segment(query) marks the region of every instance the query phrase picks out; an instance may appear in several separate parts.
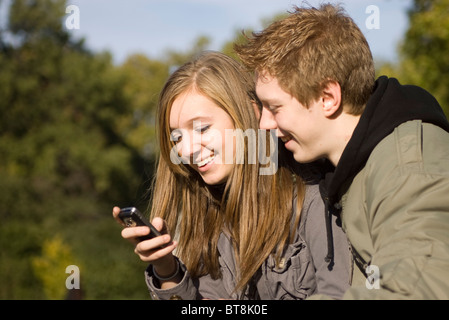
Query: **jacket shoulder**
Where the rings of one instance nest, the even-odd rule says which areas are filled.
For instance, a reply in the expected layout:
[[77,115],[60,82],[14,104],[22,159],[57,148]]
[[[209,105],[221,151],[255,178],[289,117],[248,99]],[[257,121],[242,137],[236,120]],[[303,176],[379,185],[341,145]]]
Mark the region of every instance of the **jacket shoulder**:
[[424,123],[420,120],[413,120],[404,123],[395,128],[393,132],[382,140],[373,150],[366,164],[365,169],[373,171],[372,173],[377,173],[381,172],[395,174],[419,173],[434,174],[443,173],[447,174],[449,166],[449,133],[437,126],[429,123]]

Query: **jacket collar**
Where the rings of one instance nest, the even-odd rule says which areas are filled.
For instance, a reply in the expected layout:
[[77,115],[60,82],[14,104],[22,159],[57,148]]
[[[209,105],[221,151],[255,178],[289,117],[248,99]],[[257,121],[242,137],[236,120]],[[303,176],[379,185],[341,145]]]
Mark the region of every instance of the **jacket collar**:
[[434,97],[420,87],[400,84],[397,79],[382,76],[375,83],[374,90],[356,127],[351,138],[343,152],[338,164],[334,171],[327,174],[320,188],[323,198],[327,198],[332,206],[338,202],[349,186],[354,178],[365,165],[372,151],[380,141],[393,132],[396,127],[405,122],[412,120],[421,120],[425,122],[434,124],[449,132],[449,123],[442,109]]

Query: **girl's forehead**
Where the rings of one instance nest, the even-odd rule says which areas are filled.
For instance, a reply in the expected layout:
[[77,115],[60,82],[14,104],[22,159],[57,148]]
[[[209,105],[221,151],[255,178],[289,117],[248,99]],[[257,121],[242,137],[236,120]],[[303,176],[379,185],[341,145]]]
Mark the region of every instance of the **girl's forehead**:
[[194,121],[210,121],[222,117],[225,111],[214,103],[211,99],[201,94],[194,92],[187,92],[180,95],[174,100],[170,113],[170,128],[174,129],[186,127],[191,127]]

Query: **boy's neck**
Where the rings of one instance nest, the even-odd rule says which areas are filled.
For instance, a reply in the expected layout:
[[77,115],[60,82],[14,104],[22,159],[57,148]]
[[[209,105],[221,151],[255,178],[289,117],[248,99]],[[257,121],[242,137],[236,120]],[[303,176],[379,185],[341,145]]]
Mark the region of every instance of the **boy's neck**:
[[361,115],[352,115],[345,112],[342,112],[338,117],[332,120],[334,122],[332,127],[333,127],[332,141],[331,151],[328,155],[328,158],[335,167],[337,166],[343,152],[352,136],[353,133],[360,119]]

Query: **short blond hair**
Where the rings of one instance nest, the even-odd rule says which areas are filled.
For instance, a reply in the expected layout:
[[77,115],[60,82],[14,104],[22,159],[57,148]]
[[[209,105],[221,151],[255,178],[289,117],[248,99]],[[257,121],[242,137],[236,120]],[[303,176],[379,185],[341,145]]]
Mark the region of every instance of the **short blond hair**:
[[294,96],[302,104],[307,105],[314,100],[318,99],[323,89],[329,81],[339,82],[342,92],[342,105],[347,106],[347,113],[360,115],[373,89],[375,80],[374,61],[367,41],[360,29],[339,5],[324,4],[317,8],[305,8],[295,7],[286,18],[274,22],[263,31],[252,33],[252,37],[247,37],[247,42],[234,47],[241,61],[252,71],[267,72],[272,76],[277,78],[282,89]]

